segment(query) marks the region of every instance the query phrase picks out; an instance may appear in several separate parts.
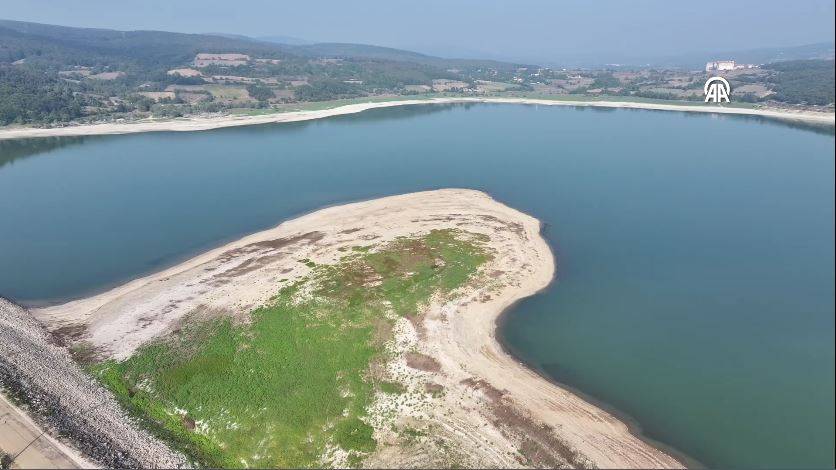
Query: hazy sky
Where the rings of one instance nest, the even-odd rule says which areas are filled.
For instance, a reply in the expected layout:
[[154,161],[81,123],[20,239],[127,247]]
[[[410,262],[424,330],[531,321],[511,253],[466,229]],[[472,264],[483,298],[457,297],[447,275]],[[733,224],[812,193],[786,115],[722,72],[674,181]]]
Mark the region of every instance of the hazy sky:
[[722,51],[834,41],[834,0],[623,0],[512,0],[415,0],[411,1],[387,0],[296,0],[292,1],[240,0],[0,0],[0,18],[76,26],[121,29],[151,29],[185,32],[226,32],[253,36],[274,35],[293,36],[316,41],[355,42],[409,48],[435,54],[454,55],[476,55],[525,60],[555,60],[581,52],[618,60],[622,57],[668,55],[699,51]]

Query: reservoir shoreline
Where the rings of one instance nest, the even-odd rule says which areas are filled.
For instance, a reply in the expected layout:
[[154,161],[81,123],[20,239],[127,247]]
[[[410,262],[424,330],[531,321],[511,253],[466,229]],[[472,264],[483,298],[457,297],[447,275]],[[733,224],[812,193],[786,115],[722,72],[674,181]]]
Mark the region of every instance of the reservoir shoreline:
[[183,132],[209,130],[230,127],[314,120],[335,116],[358,113],[371,109],[424,104],[487,103],[496,104],[525,104],[532,105],[586,107],[621,109],[637,109],[751,116],[825,126],[836,126],[836,114],[804,111],[797,112],[784,110],[762,109],[621,101],[579,101],[526,98],[482,98],[452,97],[447,98],[413,99],[349,104],[326,109],[283,112],[252,116],[223,115],[219,116],[200,116],[169,120],[146,119],[132,122],[89,124],[51,128],[17,127],[0,128],[0,140],[66,136],[114,135],[150,132]]
[[[123,279],[113,281],[74,295],[50,298],[28,299],[19,299],[0,293],[0,295],[18,305],[30,310],[44,309],[98,296],[136,280],[142,279],[180,265],[205,253],[224,247],[244,238],[276,227],[276,223],[270,223],[257,228],[226,237],[185,252]],[[308,210],[304,210],[291,214],[280,222],[295,220],[322,210],[352,204],[369,202],[377,199],[395,196],[399,194],[395,192],[376,196],[345,200],[322,205]],[[432,191],[444,189],[440,187],[428,187],[421,191]],[[473,189],[479,191],[488,192],[481,189]]]
[[[519,363],[520,367],[530,370],[549,383],[566,390],[595,406],[613,415],[626,426],[632,434],[645,443],[669,455],[683,464],[684,468],[691,469],[705,469],[710,468],[695,458],[676,448],[647,435],[640,421],[624,411],[572,385],[549,376],[542,368],[525,360],[522,354],[515,350],[502,334],[502,329],[510,313],[529,297],[520,299],[512,305],[507,308],[496,318],[496,339],[505,354],[509,356]],[[552,285],[550,283],[543,291]],[[535,294],[539,295],[542,291]]]
[[[86,339],[119,359],[128,356],[136,347],[162,332],[190,309],[191,285],[198,289],[206,272],[218,273],[244,263],[275,259],[275,253],[251,254],[245,247],[299,234],[324,233],[324,241],[295,247],[294,258],[304,255],[318,263],[321,257],[331,257],[337,246],[347,246],[366,236],[379,236],[381,240],[451,224],[492,235],[491,246],[499,251],[490,272],[504,272],[500,291],[475,284],[453,302],[430,306],[423,327],[428,333],[416,346],[442,363],[445,373],[433,378],[445,385],[450,397],[442,399],[442,409],[457,410],[456,396],[475,396],[470,384],[476,384],[476,397],[502,393],[502,402],[514,403],[534,420],[553,430],[583,458],[599,467],[683,467],[682,462],[635,432],[636,428],[558,384],[547,380],[533,368],[519,361],[501,343],[497,329],[504,314],[523,298],[537,294],[553,282],[555,270],[554,254],[541,234],[541,221],[508,207],[477,190],[447,189],[380,198],[322,209],[200,254],[185,262],[135,280],[97,296],[49,308],[33,310],[33,314],[51,330],[74,325],[87,327]],[[233,308],[237,305],[255,306],[276,287],[266,281],[254,286],[253,279],[269,277],[270,268],[259,269],[212,294],[195,300],[212,308]],[[157,311],[158,303],[179,306],[154,320],[158,324],[134,329],[133,320],[147,321],[149,313]],[[478,436],[485,432],[479,417],[462,413],[468,430]],[[511,465],[513,460],[473,450],[482,459],[481,463]],[[249,254],[230,259],[224,255],[243,250]],[[438,221],[445,214],[451,215],[448,221]],[[483,403],[475,409],[491,408]],[[392,464],[385,460],[372,463]]]
[[[519,307],[521,303],[534,296],[540,295],[551,287],[559,278],[555,268],[551,281],[541,289],[532,295],[520,298],[500,312],[496,318],[494,332],[496,341],[499,345],[502,351],[518,363],[520,367],[530,370],[546,381],[558,387],[566,390],[595,406],[613,415],[628,427],[629,432],[647,444],[683,463],[685,468],[692,469],[704,469],[709,468],[697,459],[674,447],[651,437],[646,434],[639,420],[626,412],[617,408],[609,403],[589,394],[574,386],[551,377],[536,364],[527,362],[521,353],[515,349],[511,343],[507,341],[502,332],[510,313]],[[540,235],[551,248],[552,244],[545,230],[548,225],[540,220]],[[557,265],[557,254],[551,250],[554,264]],[[497,199],[501,204],[506,202]]]

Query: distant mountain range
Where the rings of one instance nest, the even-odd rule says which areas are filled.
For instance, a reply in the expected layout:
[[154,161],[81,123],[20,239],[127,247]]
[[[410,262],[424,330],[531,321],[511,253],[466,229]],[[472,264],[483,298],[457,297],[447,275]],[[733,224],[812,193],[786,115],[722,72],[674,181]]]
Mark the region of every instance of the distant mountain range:
[[753,49],[739,52],[736,55],[739,61],[758,64],[792,60],[827,59],[831,60],[834,59],[834,42],[821,43],[791,47],[777,48],[779,47]]
[[[818,59],[834,59],[834,41],[813,44],[784,47],[766,47],[754,49],[740,49],[709,51],[694,51],[668,55],[614,55],[592,54],[581,51],[569,54],[561,54],[554,57],[544,57],[534,61],[546,66],[556,68],[610,68],[614,66],[631,67],[671,68],[693,70],[702,69],[707,61],[724,60],[734,60],[740,63],[764,64],[782,61]],[[535,60],[528,57],[529,61]]]
[[[163,46],[163,42],[169,42],[173,48],[171,52],[179,50],[181,46],[189,45],[191,50],[199,45],[205,49],[224,47],[237,50],[244,49],[273,50],[300,57],[338,57],[407,62],[443,68],[481,67],[511,70],[523,64],[536,64],[558,68],[608,68],[614,66],[701,69],[708,60],[731,59],[741,63],[762,64],[781,61],[808,59],[834,59],[834,42],[829,42],[787,47],[768,47],[744,50],[702,51],[663,56],[644,56],[638,55],[630,57],[594,55],[582,52],[535,59],[531,57],[518,60],[502,57],[479,56],[478,52],[440,46],[429,48],[435,55],[396,48],[354,43],[321,43],[291,36],[271,35],[252,37],[244,35],[214,32],[202,34],[190,34],[155,31],[120,31],[104,29],[77,28],[7,20],[0,20],[0,29],[5,29],[7,38],[11,31],[52,40],[70,46],[72,42],[106,39],[113,45],[119,42],[123,46],[139,42],[146,48],[148,40],[155,46]],[[8,46],[0,43],[0,54]],[[96,44],[96,49],[102,49],[101,44]],[[462,58],[450,58],[460,54]]]
[[828,59],[832,60],[834,56],[834,42],[821,43],[789,47],[767,47],[754,49],[690,53],[677,56],[652,59],[647,63],[654,66],[667,66],[689,68],[695,67],[700,69],[707,61],[722,60],[734,60],[739,63],[766,64],[775,62],[795,60]]
[[288,45],[308,45],[315,44],[315,42],[291,36],[275,35],[261,36],[251,37],[246,35],[225,33],[213,32],[206,33],[206,35],[217,36],[235,39],[241,39],[246,40],[267,42]]
[[198,52],[240,52],[256,54],[266,54],[273,57],[289,56],[304,57],[337,57],[391,61],[433,66],[441,69],[482,67],[509,70],[515,70],[520,64],[491,60],[465,59],[447,59],[399,49],[360,44],[336,43],[316,43],[288,36],[267,36],[255,38],[242,35],[222,33],[190,34],[158,31],[120,31],[107,29],[79,28],[0,19],[0,62],[4,61],[3,54],[13,54],[12,50],[47,50],[64,56],[82,53],[86,55],[130,57],[142,61],[186,62]]
[[[662,67],[692,69],[702,68],[708,61],[730,59],[742,63],[764,64],[782,61],[818,59],[834,59],[834,42],[827,42],[797,46],[783,47],[766,47],[754,49],[720,51],[716,52],[707,51],[661,56],[610,57],[578,53],[555,58],[514,58],[495,55],[485,52],[439,45],[406,49],[351,43],[323,43],[287,36],[267,36],[251,37],[240,35],[224,35],[231,37],[276,43],[291,46],[304,46],[296,51],[304,55],[333,55],[414,62],[443,66],[449,61],[479,63],[533,63],[553,67],[563,67],[606,68],[615,65],[638,67]],[[425,52],[413,52],[419,50]]]
[[304,39],[299,38],[290,36],[276,35],[270,35],[268,36],[259,36],[254,38],[257,40],[281,44],[292,45],[308,45],[315,44],[315,42]]
[[510,64],[516,66],[521,64],[511,60],[506,61],[483,58],[470,54],[465,58],[450,57],[446,55],[444,57],[416,52],[410,50],[381,46],[352,43],[340,43],[316,42],[290,36],[277,35],[252,37],[234,34],[208,33],[216,36],[280,44],[286,51],[299,55],[309,57],[313,56],[358,58],[378,60],[386,60],[415,63],[445,68],[454,68],[459,66],[505,68]]

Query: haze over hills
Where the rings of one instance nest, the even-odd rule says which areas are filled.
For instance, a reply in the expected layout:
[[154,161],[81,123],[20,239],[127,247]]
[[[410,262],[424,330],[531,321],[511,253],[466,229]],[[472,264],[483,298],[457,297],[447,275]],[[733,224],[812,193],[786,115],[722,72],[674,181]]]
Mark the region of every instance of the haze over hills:
[[315,44],[315,42],[304,39],[291,36],[277,35],[271,35],[267,36],[259,36],[254,39],[268,42],[272,42],[281,44],[294,45],[308,45]]
[[408,50],[444,58],[487,59],[565,67],[588,67],[614,63],[659,66],[659,59],[696,54],[713,56],[718,52],[745,51],[771,45],[780,48],[833,41],[833,0],[806,0],[802,2],[739,0],[724,3],[720,10],[697,3],[648,0],[636,3],[613,0],[599,0],[593,8],[584,0],[553,2],[541,0],[520,0],[505,8],[496,2],[429,0],[418,5],[406,7],[382,0],[364,0],[361,6],[346,2],[317,1],[288,3],[242,0],[234,4],[192,0],[128,2],[29,0],[25,2],[5,2],[1,17],[42,23],[129,30],[179,31],[192,33],[223,32],[264,39],[269,36],[288,36],[318,43],[368,44]]
[[[784,47],[766,47],[754,49],[736,50],[701,51],[684,53],[672,56],[650,57],[636,57],[619,62],[624,65],[683,68],[692,69],[701,69],[707,62],[717,60],[734,60],[739,63],[762,64],[767,64],[775,62],[799,60],[832,60],[834,56],[834,42],[830,42]],[[612,61],[608,63],[614,63],[620,61]]]
[[211,33],[215,35],[263,41],[292,46],[307,46],[297,51],[304,54],[342,55],[346,56],[422,62],[440,65],[449,59],[484,62],[490,61],[520,64],[524,63],[559,68],[610,68],[614,65],[633,67],[665,67],[689,69],[701,69],[706,62],[726,58],[742,63],[765,64],[782,61],[801,60],[833,60],[836,48],[833,42],[826,42],[793,46],[779,46],[740,50],[696,51],[673,55],[626,56],[593,54],[581,52],[570,54],[562,53],[555,56],[540,54],[529,56],[511,56],[485,50],[478,50],[453,44],[416,45],[406,48],[389,47],[354,43],[336,43],[320,42],[283,35],[250,37],[242,35]]
[[277,35],[253,36],[253,37],[240,34],[236,34],[217,32],[209,32],[204,34],[209,35],[225,37],[229,38],[250,40],[274,43],[288,45],[306,45],[315,44],[315,42],[300,38],[291,36]]
[[155,56],[168,57],[181,54],[191,55],[203,51],[221,52],[225,51],[251,51],[270,54],[275,57],[294,55],[305,57],[327,56],[408,62],[443,67],[468,67],[488,66],[506,69],[518,68],[519,64],[490,60],[465,59],[461,60],[434,57],[410,51],[370,45],[341,43],[313,43],[302,39],[283,36],[273,36],[254,38],[242,35],[221,33],[193,34],[158,31],[121,31],[105,29],[78,28],[0,19],[0,31],[4,34],[2,50],[10,51],[15,45],[40,41],[59,49],[84,49],[101,54],[124,54],[132,47],[142,47],[143,51],[136,51],[136,56]]
[[[557,57],[510,57],[486,52],[481,57],[479,51],[453,46],[448,48],[440,46],[429,47],[436,55],[389,47],[351,43],[317,42],[290,36],[276,35],[252,37],[239,34],[218,33],[193,34],[158,31],[122,31],[103,29],[69,27],[0,19],[0,27],[26,36],[14,38],[16,42],[27,38],[57,42],[53,46],[61,48],[91,46],[90,41],[106,41],[93,47],[99,52],[122,50],[133,45],[160,50],[150,52],[163,52],[163,48],[171,48],[169,56],[184,47],[210,49],[227,48],[265,51],[271,50],[274,55],[290,54],[305,57],[326,56],[408,62],[445,68],[466,67],[490,67],[508,69],[524,64],[562,68],[567,67],[605,68],[614,65],[664,67],[700,69],[707,61],[728,58],[744,63],[764,64],[777,61],[819,59],[834,59],[834,43],[830,42],[788,47],[769,47],[747,50],[690,52],[672,56],[593,56],[587,53],[561,54]],[[0,51],[9,49],[11,39],[7,30]]]
[[820,43],[791,46],[778,46],[753,49],[726,49],[689,51],[673,55],[662,55],[636,54],[632,55],[612,54],[598,54],[581,51],[569,53],[522,55],[512,57],[487,51],[477,51],[456,46],[449,47],[438,45],[423,47],[417,46],[411,49],[442,57],[481,58],[502,61],[534,63],[553,68],[588,68],[592,69],[611,68],[615,65],[626,67],[658,67],[694,70],[702,69],[706,62],[722,59],[730,59],[742,63],[764,64],[781,61],[802,60],[832,60],[834,56],[834,42],[822,42]]
[[689,53],[675,56],[619,58],[616,56],[611,58],[581,54],[563,56],[550,59],[543,57],[510,57],[483,51],[477,51],[453,47],[446,48],[441,46],[430,47],[430,52],[426,54],[385,47],[358,44],[308,43],[309,50],[329,54],[343,53],[371,58],[384,57],[410,61],[420,58],[470,60],[536,64],[549,67],[562,68],[607,68],[613,65],[650,67],[669,67],[689,69],[701,69],[706,62],[723,58],[730,58],[742,63],[766,64],[774,62],[796,60],[832,60],[834,56],[834,43],[830,42],[788,47],[768,47],[756,49],[712,52],[708,51]]

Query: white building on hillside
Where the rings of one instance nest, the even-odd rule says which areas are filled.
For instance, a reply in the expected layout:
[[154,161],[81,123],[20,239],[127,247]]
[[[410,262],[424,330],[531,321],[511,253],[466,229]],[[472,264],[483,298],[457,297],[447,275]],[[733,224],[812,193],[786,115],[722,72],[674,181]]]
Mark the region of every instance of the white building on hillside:
[[234,53],[220,54],[200,53],[196,55],[194,62],[194,66],[199,68],[211,65],[232,66],[246,65],[250,59],[249,55]]
[[738,64],[733,60],[727,60],[723,61],[719,61],[707,62],[705,67],[706,72],[719,71],[725,71],[758,68],[758,65],[752,64]]
[[724,71],[733,70],[736,68],[735,61],[731,60],[726,60],[724,61],[716,61],[707,63],[705,68],[706,72],[715,71]]

